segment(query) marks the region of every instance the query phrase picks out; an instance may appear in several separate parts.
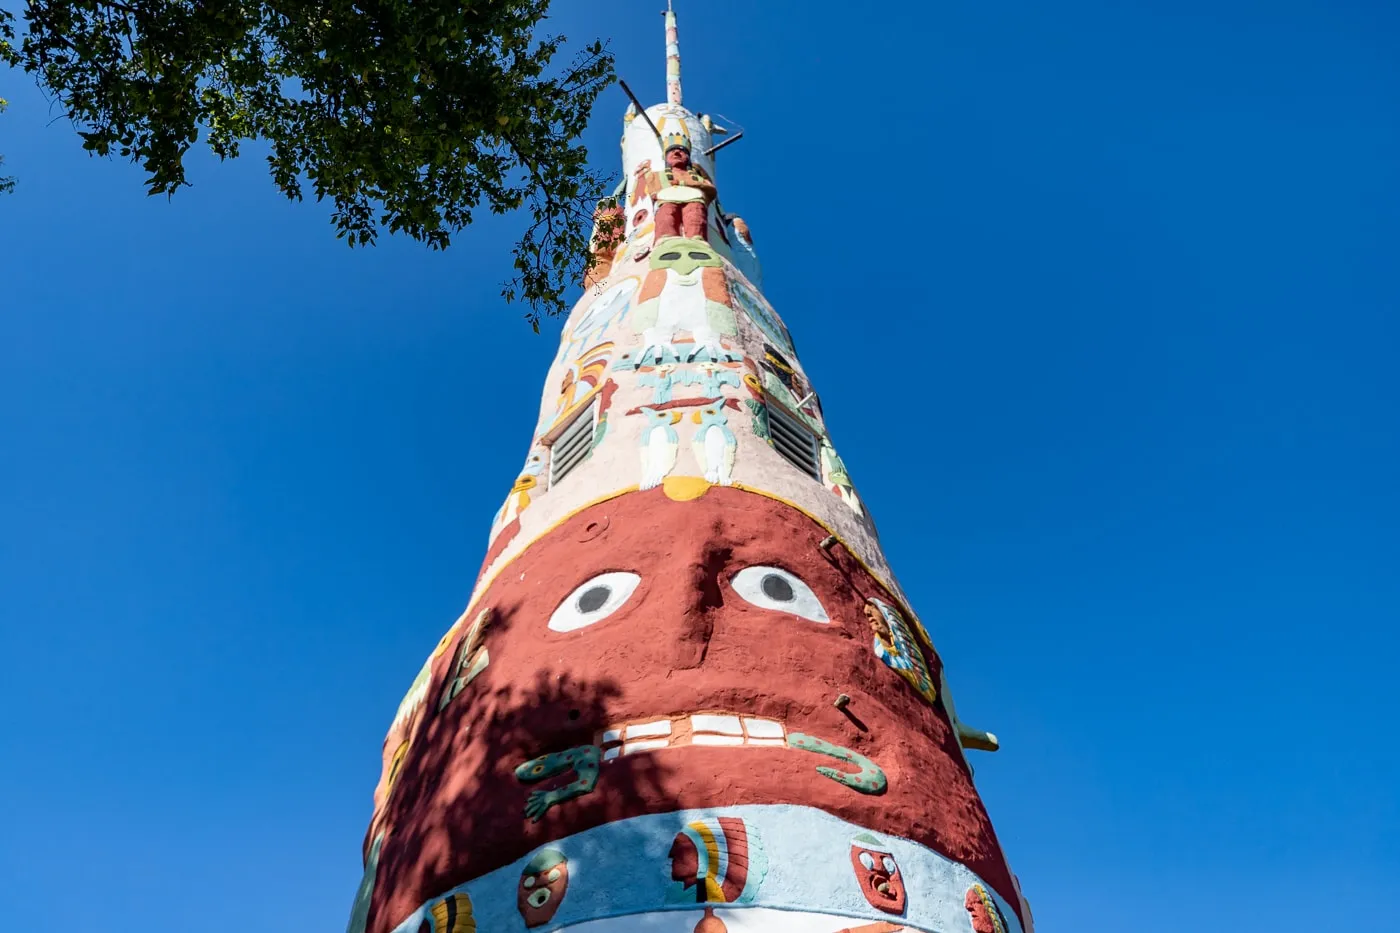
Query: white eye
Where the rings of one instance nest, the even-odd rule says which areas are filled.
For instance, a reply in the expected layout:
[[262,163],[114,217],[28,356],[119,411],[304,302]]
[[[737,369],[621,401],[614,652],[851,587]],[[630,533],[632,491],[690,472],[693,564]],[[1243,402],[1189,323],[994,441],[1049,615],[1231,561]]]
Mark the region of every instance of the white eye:
[[570,631],[591,625],[609,616],[623,605],[635,590],[641,579],[638,574],[627,572],[609,572],[594,577],[577,588],[562,602],[552,615],[548,623],[548,628],[556,631]]
[[771,566],[753,566],[740,571],[732,580],[732,585],[737,593],[747,601],[760,607],[792,613],[814,622],[829,623],[829,617],[820,602],[810,588],[790,572]]
[[531,893],[527,898],[527,902],[533,907],[537,908],[541,907],[548,902],[551,896],[551,892],[546,888],[539,888]]
[[896,873],[896,865],[893,859],[888,856],[884,856],[882,860],[884,869],[888,874],[893,875]]
[[868,870],[873,870],[875,866],[875,861],[871,854],[867,852],[861,852],[859,855],[859,860],[864,867]]

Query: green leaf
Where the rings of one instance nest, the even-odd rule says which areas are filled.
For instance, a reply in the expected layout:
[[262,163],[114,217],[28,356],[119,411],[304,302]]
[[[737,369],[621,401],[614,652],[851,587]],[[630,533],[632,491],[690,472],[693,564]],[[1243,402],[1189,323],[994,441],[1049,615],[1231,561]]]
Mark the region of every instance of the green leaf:
[[185,158],[201,139],[220,158],[238,158],[241,142],[263,141],[272,182],[291,200],[302,200],[304,187],[331,204],[333,233],[351,245],[372,245],[381,230],[408,235],[435,249],[446,248],[483,204],[496,214],[528,207],[531,225],[514,250],[515,277],[502,296],[526,304],[529,321],[564,310],[563,296],[588,267],[592,201],[606,189],[604,180],[587,170],[587,154],[578,141],[596,97],[613,79],[613,60],[602,41],[591,42],[564,68],[554,63],[563,38],[533,36],[549,5],[548,0],[514,0],[446,5],[420,0],[378,0],[372,6],[329,0],[310,8],[301,0],[82,0],[30,0],[22,15],[25,32],[16,42],[12,14],[0,9],[0,60],[25,69],[59,102],[77,128],[83,148],[102,156],[117,152],[143,166],[148,193],[172,195],[187,184]]

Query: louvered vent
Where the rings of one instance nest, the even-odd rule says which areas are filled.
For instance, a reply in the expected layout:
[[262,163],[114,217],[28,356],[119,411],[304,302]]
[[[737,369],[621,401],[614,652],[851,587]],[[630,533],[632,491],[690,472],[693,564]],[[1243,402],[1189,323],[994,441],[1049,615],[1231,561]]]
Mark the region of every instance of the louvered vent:
[[594,432],[597,407],[595,400],[575,418],[560,434],[551,446],[550,469],[549,482],[551,487],[560,481],[580,463],[586,458],[591,449]]
[[770,438],[773,446],[784,458],[815,479],[821,480],[818,442],[811,432],[794,417],[778,406],[770,403],[767,407]]

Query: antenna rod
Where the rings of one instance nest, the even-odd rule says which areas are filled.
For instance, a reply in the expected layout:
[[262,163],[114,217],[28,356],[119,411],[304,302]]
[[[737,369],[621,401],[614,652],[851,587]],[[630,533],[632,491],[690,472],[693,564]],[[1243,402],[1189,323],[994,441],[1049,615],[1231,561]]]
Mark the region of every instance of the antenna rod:
[[713,155],[717,151],[741,139],[745,132],[741,130],[740,132],[705,150],[704,155],[708,157]]
[[664,13],[665,20],[667,97],[669,103],[678,106],[682,105],[681,68],[677,20],[669,0],[667,9]]
[[619,78],[618,83],[621,88],[637,109],[660,143],[662,137],[657,128],[647,113],[646,110],[624,81]]

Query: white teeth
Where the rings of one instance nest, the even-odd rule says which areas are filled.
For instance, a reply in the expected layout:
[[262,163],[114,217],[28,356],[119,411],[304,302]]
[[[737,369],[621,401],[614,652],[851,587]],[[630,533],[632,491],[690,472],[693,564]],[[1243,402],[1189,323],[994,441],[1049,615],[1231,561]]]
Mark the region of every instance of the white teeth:
[[700,733],[692,735],[691,743],[695,745],[740,745],[744,744],[743,736]]
[[751,739],[757,739],[762,738],[766,739],[775,738],[781,739],[786,735],[782,723],[770,720],[750,718],[745,718],[744,723],[745,730]]
[[668,719],[662,719],[653,722],[637,724],[631,724],[626,727],[626,735],[628,739],[650,736],[670,735],[672,731],[672,722]]
[[[688,716],[690,735],[686,735],[682,716],[637,723],[615,725],[604,730],[598,743],[603,749],[602,760],[611,760],[633,753],[686,745],[723,746],[738,746],[742,745],[786,747],[786,728],[780,721],[723,713],[696,713]],[[683,731],[680,739],[674,736],[678,723]]]
[[696,733],[716,733],[739,736],[743,734],[739,717],[734,715],[714,714],[695,714],[690,717],[692,731]]

